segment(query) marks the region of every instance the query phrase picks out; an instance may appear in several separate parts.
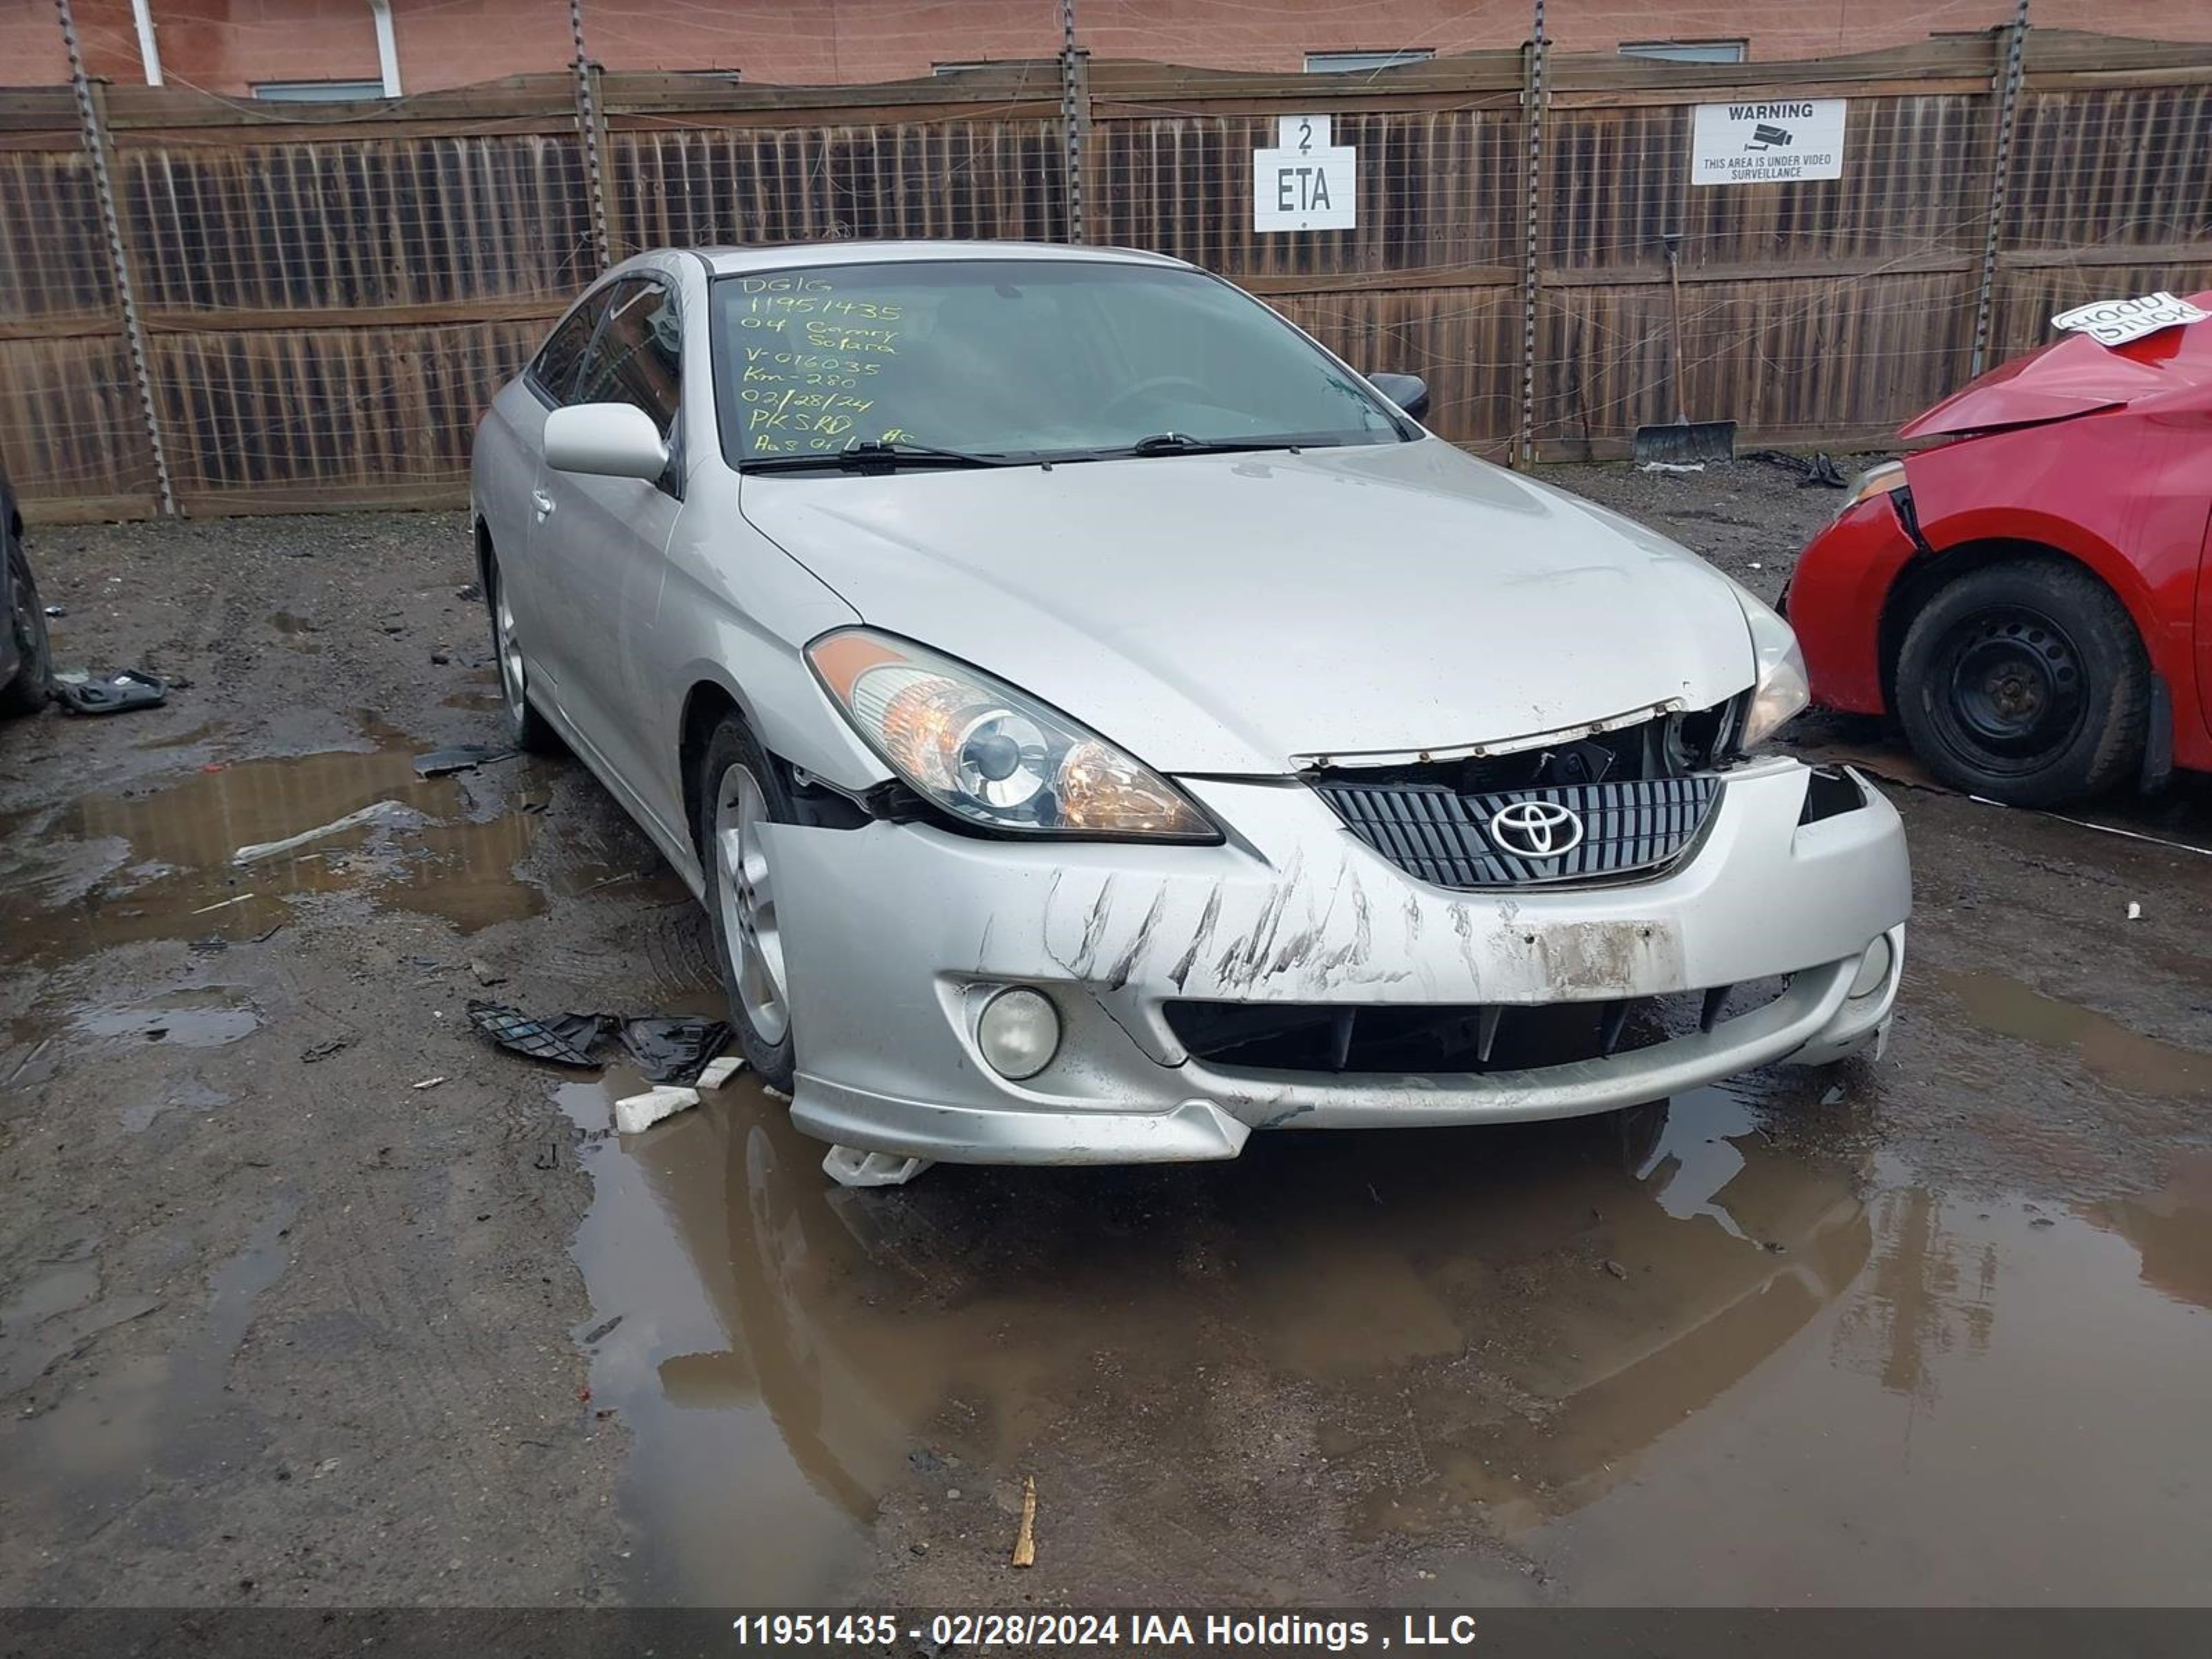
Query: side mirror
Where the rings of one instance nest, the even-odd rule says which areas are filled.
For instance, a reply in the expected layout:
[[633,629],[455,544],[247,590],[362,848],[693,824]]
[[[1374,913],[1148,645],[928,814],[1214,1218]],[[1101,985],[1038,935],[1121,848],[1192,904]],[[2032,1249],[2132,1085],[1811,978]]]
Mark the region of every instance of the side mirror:
[[1368,377],[1371,384],[1409,416],[1416,420],[1423,419],[1430,406],[1431,394],[1425,380],[1417,375],[1391,373],[1373,374]]
[[651,417],[632,404],[599,403],[574,405],[555,410],[547,417],[544,435],[544,460],[551,468],[567,472],[656,481],[665,472],[670,457],[668,447]]

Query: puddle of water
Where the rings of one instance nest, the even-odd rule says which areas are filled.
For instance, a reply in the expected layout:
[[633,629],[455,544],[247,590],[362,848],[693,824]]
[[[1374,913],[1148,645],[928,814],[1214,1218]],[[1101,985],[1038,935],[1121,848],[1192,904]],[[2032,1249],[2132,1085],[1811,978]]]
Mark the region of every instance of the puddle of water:
[[[539,833],[540,816],[515,808],[476,821],[461,778],[418,779],[412,758],[424,745],[386,727],[370,726],[373,749],[257,759],[203,770],[151,789],[88,797],[67,807],[25,865],[0,878],[0,896],[20,917],[0,942],[0,957],[51,961],[115,944],[152,939],[254,939],[291,918],[293,897],[356,890],[373,890],[380,902],[441,917],[466,933],[542,911],[542,890],[513,874]],[[230,863],[238,847],[284,839],[386,800],[421,816],[389,825],[368,824],[242,868]],[[552,773],[537,762],[501,762],[514,794],[544,799]],[[626,871],[588,863],[561,873],[579,889],[618,878]],[[0,822],[0,836],[23,833],[24,817]]]
[[[608,1134],[611,1101],[632,1078],[562,1087],[595,1193],[574,1248],[590,1288],[593,1404],[617,1411],[635,1435],[623,1501],[644,1535],[633,1565],[638,1597],[722,1604],[847,1595],[868,1565],[878,1506],[946,1455],[973,1510],[942,1524],[998,1526],[989,1488],[1044,1438],[1081,1434],[1103,1369],[1147,1408],[1136,1433],[1162,1468],[1222,1457],[1231,1423],[1310,1420],[1334,1484],[1371,1479],[1352,1524],[1372,1539],[1486,1529],[1572,1571],[1578,1599],[1645,1603],[1832,1596],[1839,1582],[1869,1602],[2119,1594],[2168,1601],[2202,1591],[2193,1544],[2212,1523],[2212,1488],[2156,1474],[2197,1432],[2197,1387],[2212,1370],[2212,1324],[2192,1314],[2212,1255],[2212,1173],[2191,1172],[2166,1193],[2081,1218],[1961,1204],[1913,1185],[1910,1172],[1778,1147],[1752,1095],[1711,1089],[1621,1120],[1430,1133],[1260,1136],[1236,1164],[1152,1170],[938,1170],[900,1192],[843,1193],[820,1176],[821,1146],[791,1130],[783,1105],[744,1083],[637,1138]],[[2111,1357],[2160,1379],[2114,1413]],[[1843,1579],[1811,1539],[1874,1540]]]
[[1998,1034],[2045,1048],[2071,1051],[2090,1073],[2121,1089],[2165,1097],[2212,1098],[2212,1054],[2151,1038],[2094,1010],[2043,994],[2010,975],[1991,971],[1946,972],[1941,978],[1977,1024]]
[[176,993],[138,1003],[86,1007],[71,1014],[70,1025],[76,1032],[88,1036],[165,1042],[185,1048],[211,1048],[239,1041],[259,1028],[262,1020],[257,1009],[240,1005],[219,988]]

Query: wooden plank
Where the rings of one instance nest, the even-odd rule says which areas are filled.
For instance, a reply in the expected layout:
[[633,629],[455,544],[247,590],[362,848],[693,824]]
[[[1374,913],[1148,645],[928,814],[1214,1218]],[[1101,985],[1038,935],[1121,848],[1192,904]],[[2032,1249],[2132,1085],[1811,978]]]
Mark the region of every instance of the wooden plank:
[[1283,276],[1254,275],[1231,278],[1239,287],[1260,297],[1312,294],[1337,294],[1406,291],[1434,288],[1480,288],[1517,285],[1522,275],[1517,269],[1500,264],[1364,272]]
[[23,496],[18,501],[27,526],[76,526],[144,520],[157,516],[157,499],[150,493],[107,495]]
[[447,481],[292,488],[272,486],[239,489],[191,489],[179,492],[179,507],[186,517],[262,516],[361,512],[460,510],[471,504],[465,472]]
[[557,295],[548,298],[487,299],[438,304],[321,309],[237,309],[150,308],[143,313],[149,333],[220,333],[286,332],[303,329],[398,329],[445,326],[476,323],[515,323],[549,324],[566,311],[574,295]]

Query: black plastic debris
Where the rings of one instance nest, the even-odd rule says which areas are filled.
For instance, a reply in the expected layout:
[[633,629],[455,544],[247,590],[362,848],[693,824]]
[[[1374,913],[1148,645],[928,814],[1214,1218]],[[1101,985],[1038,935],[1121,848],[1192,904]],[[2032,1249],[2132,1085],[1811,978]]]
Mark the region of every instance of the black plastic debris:
[[620,1032],[621,1042],[645,1078],[657,1085],[690,1085],[731,1039],[731,1030],[726,1023],[696,1018],[639,1018],[623,1021]]
[[93,715],[115,714],[131,709],[159,706],[166,702],[169,684],[157,676],[137,669],[125,669],[100,678],[55,676],[52,685],[54,696],[71,713]]
[[516,751],[507,748],[494,748],[483,745],[463,745],[437,750],[417,757],[413,764],[417,776],[427,779],[469,769],[509,757]]
[[529,1057],[575,1067],[592,1067],[598,1063],[591,1055],[614,1022],[609,1016],[568,1013],[550,1021],[539,1020],[507,1006],[472,1000],[466,1006],[470,1023],[482,1034],[501,1046]]
[[1821,452],[1815,454],[1798,487],[1804,488],[1815,486],[1838,489],[1847,488],[1849,482],[1827,453]]
[[467,1006],[468,1019],[479,1032],[501,1046],[529,1057],[577,1067],[592,1067],[602,1063],[593,1055],[611,1034],[615,1036],[644,1077],[653,1084],[689,1085],[728,1043],[732,1034],[726,1023],[692,1018],[623,1018],[604,1014],[566,1013],[554,1019],[540,1019],[504,1005],[471,1000]]

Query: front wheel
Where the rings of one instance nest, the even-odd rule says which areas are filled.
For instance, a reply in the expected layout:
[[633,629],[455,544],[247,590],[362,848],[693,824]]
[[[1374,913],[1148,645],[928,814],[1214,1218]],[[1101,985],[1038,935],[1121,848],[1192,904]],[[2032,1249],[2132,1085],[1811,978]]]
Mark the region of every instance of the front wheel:
[[2149,670],[2140,640],[2124,606],[2094,574],[2078,566],[2051,559],[2025,559],[1983,567],[1943,586],[1924,605],[1905,636],[1898,665],[1895,703],[1913,749],[1940,778],[1961,790],[2012,805],[2050,806],[2106,793],[2139,769],[2150,720]]
[[790,802],[781,778],[744,725],[733,715],[717,727],[698,765],[696,841],[701,851],[706,899],[738,1043],[749,1065],[765,1083],[788,1094],[795,1070],[793,1024],[775,870],[762,831],[768,824],[791,821]]

